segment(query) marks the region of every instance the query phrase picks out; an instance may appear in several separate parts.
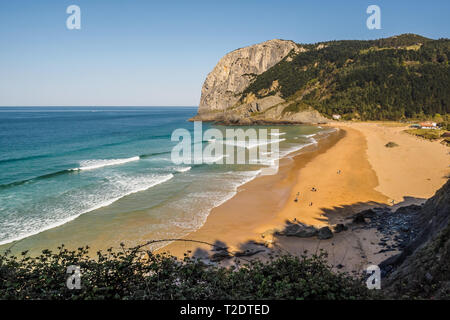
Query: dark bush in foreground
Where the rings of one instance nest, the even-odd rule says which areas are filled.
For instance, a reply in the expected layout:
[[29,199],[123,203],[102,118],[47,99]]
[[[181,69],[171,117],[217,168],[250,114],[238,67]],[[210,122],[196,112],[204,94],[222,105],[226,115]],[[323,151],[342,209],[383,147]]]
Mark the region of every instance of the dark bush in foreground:
[[[361,279],[355,279],[344,273],[335,273],[325,264],[324,254],[307,257],[279,256],[266,263],[255,261],[227,268],[210,265],[187,257],[182,261],[168,255],[155,255],[150,252],[124,248],[122,252],[114,252],[110,249],[106,253],[98,252],[96,259],[88,258],[88,248],[80,248],[76,251],[70,251],[63,247],[59,247],[59,252],[43,251],[39,257],[28,257],[25,252],[18,258],[5,253],[0,258],[0,299],[363,299],[369,297],[369,291],[365,288]],[[70,275],[66,273],[69,265],[81,266],[81,289],[69,290],[66,285],[67,280]]]

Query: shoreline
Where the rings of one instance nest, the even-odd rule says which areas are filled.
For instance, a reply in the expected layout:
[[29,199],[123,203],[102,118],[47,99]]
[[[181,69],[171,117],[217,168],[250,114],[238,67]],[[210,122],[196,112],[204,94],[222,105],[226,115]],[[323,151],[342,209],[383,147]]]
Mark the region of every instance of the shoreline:
[[[198,240],[213,243],[225,243],[231,250],[239,250],[241,246],[250,241],[271,241],[271,231],[274,227],[273,222],[278,219],[277,213],[283,209],[289,200],[293,189],[298,179],[297,172],[309,163],[314,161],[317,156],[325,153],[346,135],[345,130],[337,130],[336,132],[328,133],[326,137],[319,139],[317,146],[307,146],[295,154],[281,159],[278,173],[270,176],[259,176],[247,183],[239,187],[234,197],[211,210],[204,225],[197,230],[187,235],[181,239]],[[157,250],[157,252],[167,252],[178,257],[182,257],[186,251],[194,251],[195,256],[205,256],[204,250],[208,251],[212,248],[205,245],[189,244],[178,242],[173,242]],[[277,227],[281,227],[281,224],[277,221]]]
[[[240,187],[234,197],[212,210],[203,226],[183,238],[199,240],[224,245],[229,248],[230,252],[243,250],[251,242],[261,243],[272,248],[278,247],[293,253],[299,253],[300,248],[317,249],[317,239],[311,239],[273,236],[274,230],[280,230],[287,221],[298,221],[320,227],[343,222],[345,218],[367,208],[385,206],[393,209],[414,203],[419,204],[434,194],[445,182],[444,173],[449,171],[446,164],[448,152],[443,145],[428,141],[417,142],[418,139],[401,132],[403,128],[382,123],[339,123],[327,124],[327,126],[339,128],[340,138],[333,142],[333,135],[321,141],[317,150],[305,150],[294,156],[290,164],[286,158],[276,176],[259,177]],[[358,235],[360,231],[321,242],[320,247],[333,250],[333,257],[353,256],[350,270],[362,265],[361,255],[368,262],[380,262],[385,258],[395,253],[377,255],[379,248],[376,244],[380,237],[376,231],[365,231]],[[173,242],[157,250],[181,257],[189,250],[193,256],[207,258],[211,252],[210,246]],[[349,237],[359,243],[359,250],[347,253]],[[399,144],[397,150],[383,146],[391,140]],[[434,166],[429,170],[423,170],[428,164]],[[300,191],[299,202],[294,201]],[[312,187],[317,188],[317,192],[310,192]],[[392,160],[403,159],[394,164]],[[412,176],[411,171],[417,171]]]
[[[203,226],[181,238],[219,244],[228,247],[231,253],[248,250],[250,243],[262,245],[275,251],[298,254],[303,250],[313,251],[320,247],[332,253],[334,257],[353,256],[350,271],[361,266],[361,256],[371,257],[371,262],[384,260],[376,253],[381,249],[375,245],[381,238],[374,232],[349,231],[345,236],[336,234],[332,240],[321,240],[319,244],[316,238],[302,238],[278,236],[273,233],[283,230],[288,222],[300,222],[317,227],[330,226],[340,223],[346,223],[346,219],[353,214],[372,207],[388,207],[392,209],[411,204],[421,204],[445,183],[448,172],[448,148],[440,143],[423,140],[403,132],[403,125],[398,123],[376,122],[337,122],[321,126],[338,129],[315,137],[318,142],[293,152],[281,159],[278,173],[270,176],[259,176],[240,186],[232,197],[211,210]],[[12,243],[14,250],[27,249],[37,238],[38,244],[34,251],[59,245],[53,240],[62,234],[70,234],[72,224],[67,224]],[[194,256],[209,259],[214,252],[209,245],[174,241],[154,250],[159,253],[165,252],[182,258],[187,251]],[[140,219],[140,211],[135,213],[131,225],[120,225],[121,240],[116,233],[109,238],[90,233],[89,222],[93,216],[85,216],[78,220],[78,230],[102,245],[106,241],[125,241],[128,229],[148,223]],[[394,141],[400,146],[386,149],[385,143]],[[153,238],[150,234],[140,239],[139,244]],[[100,210],[95,216],[107,216],[106,210]],[[358,243],[359,250],[355,250],[349,243]],[[105,249],[86,242],[91,248]],[[263,259],[267,257],[264,253],[254,256]],[[75,234],[71,237],[77,241],[81,238]],[[118,218],[109,223],[117,223],[122,220]],[[296,203],[297,193],[301,193]]]

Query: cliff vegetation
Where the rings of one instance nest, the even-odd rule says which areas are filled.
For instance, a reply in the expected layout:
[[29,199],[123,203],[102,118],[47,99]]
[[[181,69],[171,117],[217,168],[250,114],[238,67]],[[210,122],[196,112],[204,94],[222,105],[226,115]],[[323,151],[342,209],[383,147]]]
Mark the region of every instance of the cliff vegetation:
[[[450,71],[449,67],[450,49],[450,39],[433,40],[412,34],[405,34],[385,39],[362,41],[356,40],[332,41],[309,45],[300,45],[306,50],[292,51],[283,59],[275,65],[257,76],[243,92],[240,102],[244,103],[247,96],[254,96],[259,99],[272,95],[277,95],[286,100],[288,111],[294,111],[300,106],[310,106],[329,118],[334,114],[339,114],[345,119],[376,120],[401,120],[407,118],[421,119],[450,113]],[[277,90],[265,90],[271,87],[275,80],[278,84]]]

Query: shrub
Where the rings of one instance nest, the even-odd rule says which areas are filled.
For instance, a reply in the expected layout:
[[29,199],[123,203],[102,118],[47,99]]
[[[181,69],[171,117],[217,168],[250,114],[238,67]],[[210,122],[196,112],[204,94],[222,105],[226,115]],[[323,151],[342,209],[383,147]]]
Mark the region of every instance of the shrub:
[[[88,256],[88,246],[71,252],[61,245],[58,252],[44,251],[38,257],[29,257],[25,251],[19,258],[6,253],[0,256],[0,299],[160,299],[353,299],[370,298],[369,292],[363,284],[362,279],[354,278],[345,273],[334,273],[326,263],[324,254],[297,257],[288,255],[271,258],[268,262],[254,261],[242,264],[237,261],[236,266],[227,268],[202,262],[186,256],[183,260],[167,255],[154,254],[149,251],[140,251],[135,248],[114,252],[110,248],[105,252],[98,252],[95,259]],[[68,275],[66,271],[69,265],[81,266],[81,289],[69,290],[66,285]]]

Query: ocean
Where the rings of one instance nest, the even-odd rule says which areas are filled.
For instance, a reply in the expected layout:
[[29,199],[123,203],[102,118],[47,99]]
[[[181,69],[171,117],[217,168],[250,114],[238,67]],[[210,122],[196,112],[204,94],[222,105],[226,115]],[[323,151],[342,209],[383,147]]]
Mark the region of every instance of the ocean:
[[[238,187],[258,176],[267,163],[234,164],[174,164],[171,160],[171,151],[178,142],[171,140],[172,131],[183,128],[193,133],[193,123],[186,121],[197,113],[197,107],[0,107],[0,245],[4,248],[13,245],[19,249],[30,249],[54,247],[62,243],[75,247],[90,245],[99,248],[115,247],[122,242],[130,246],[152,239],[179,238],[199,228],[205,221],[211,209],[231,198],[235,194]],[[279,129],[280,157],[290,156],[304,147],[315,143],[314,136],[327,130],[314,126],[272,126],[264,128]],[[203,123],[203,129],[216,128],[222,131],[231,128]],[[202,149],[216,141],[200,141]]]

